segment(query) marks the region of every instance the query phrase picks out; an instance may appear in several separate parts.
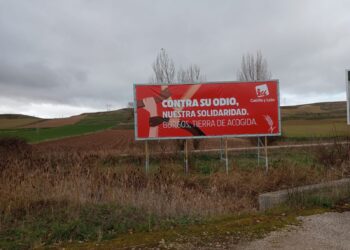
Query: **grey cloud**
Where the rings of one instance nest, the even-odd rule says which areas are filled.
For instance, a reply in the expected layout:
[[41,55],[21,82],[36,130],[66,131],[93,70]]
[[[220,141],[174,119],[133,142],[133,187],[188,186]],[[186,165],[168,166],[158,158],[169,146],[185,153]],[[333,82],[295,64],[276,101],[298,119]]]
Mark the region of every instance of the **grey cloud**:
[[151,64],[160,48],[165,48],[179,68],[194,63],[200,66],[208,81],[222,80],[235,80],[242,54],[261,50],[267,61],[274,77],[280,79],[282,94],[297,96],[322,95],[327,94],[337,96],[344,91],[344,69],[350,67],[348,57],[350,53],[350,33],[347,29],[350,25],[350,2],[345,1],[280,1],[266,0],[224,1],[205,0],[183,1],[158,0],[142,1],[83,0],[77,1],[15,0],[11,1],[0,0],[0,97],[22,99],[34,103],[56,103],[97,108],[104,108],[107,103],[116,106],[125,106],[132,98],[132,82],[147,82],[152,74]]
[[1,96],[10,96],[14,98],[26,97],[37,101],[43,100],[48,101],[69,102],[72,97],[68,95],[59,95],[64,93],[78,84],[78,85],[86,81],[87,77],[86,73],[78,70],[74,71],[71,69],[57,69],[49,68],[45,63],[31,63],[20,65],[12,65],[4,63],[0,63],[0,80]]
[[45,64],[37,63],[29,63],[31,64],[19,65],[12,65],[0,64],[0,83],[4,89],[7,86],[13,86],[21,88],[25,88],[27,87],[31,88],[36,89],[46,88],[51,89],[60,84],[69,82],[73,79],[82,80],[86,78],[83,74],[79,72],[75,73],[62,74],[61,70],[56,70],[48,68]]

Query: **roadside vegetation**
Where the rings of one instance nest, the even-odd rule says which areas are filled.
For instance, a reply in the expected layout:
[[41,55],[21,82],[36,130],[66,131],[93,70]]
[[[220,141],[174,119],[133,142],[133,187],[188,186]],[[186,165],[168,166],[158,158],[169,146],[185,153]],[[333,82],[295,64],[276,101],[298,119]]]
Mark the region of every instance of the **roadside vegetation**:
[[[143,143],[135,143],[133,136],[133,114],[131,109],[88,114],[73,124],[62,126],[24,128],[29,121],[31,127],[44,121],[32,117],[12,116],[0,117],[1,122],[7,122],[6,129],[0,129],[0,249],[26,249],[35,247],[62,246],[89,248],[99,246],[103,249],[130,246],[162,246],[164,240],[184,244],[191,242],[216,244],[215,239],[219,237],[234,242],[248,238],[260,237],[265,233],[288,224],[298,223],[295,217],[309,211],[322,211],[332,208],[336,201],[310,198],[307,202],[311,204],[306,211],[299,201],[292,203],[273,212],[258,213],[257,197],[260,193],[342,178],[350,176],[349,159],[350,145],[341,143],[348,141],[349,130],[345,120],[345,103],[327,103],[282,108],[282,121],[283,137],[269,141],[272,145],[297,141],[319,143],[330,140],[334,145],[305,148],[269,150],[270,169],[266,175],[263,162],[258,165],[256,152],[249,150],[229,153],[229,174],[225,170],[225,162],[220,159],[220,152],[190,153],[189,173],[184,175],[183,166],[182,143],[150,141],[151,152],[150,169],[148,176],[144,170]],[[235,139],[228,142],[229,147],[256,145],[256,140]],[[219,140],[202,140],[198,149],[220,148]],[[65,137],[72,137],[63,140],[49,141]],[[95,132],[106,130],[104,134]]]
[[[30,247],[53,245],[65,243],[82,244],[77,242],[94,241],[101,242],[112,239],[118,240],[129,235],[144,235],[145,240],[149,232],[164,232],[175,229],[183,230],[194,229],[193,236],[201,234],[201,225],[209,225],[211,235],[216,227],[224,227],[225,221],[218,218],[230,218],[227,222],[236,223],[234,218],[243,214],[255,214],[257,210],[257,198],[259,193],[341,178],[349,175],[349,146],[340,144],[336,147],[322,147],[314,149],[285,149],[271,152],[271,166],[268,175],[262,166],[257,167],[256,156],[251,152],[230,153],[230,168],[228,176],[224,170],[224,162],[220,161],[218,153],[191,155],[190,163],[190,173],[186,176],[183,171],[183,160],[177,155],[152,155],[150,173],[146,175],[144,169],[144,160],[142,156],[121,157],[112,151],[102,150],[87,151],[41,148],[17,139],[2,139],[0,143],[0,249],[26,249]],[[276,228],[296,219],[291,218],[278,225],[278,220],[271,219]],[[261,232],[272,230],[273,226],[263,223]],[[237,224],[244,223],[251,221],[248,216]],[[260,232],[258,227],[254,226],[253,232]],[[161,235],[156,233],[153,243]],[[327,161],[330,157],[338,160]],[[140,244],[141,239],[134,239]]]

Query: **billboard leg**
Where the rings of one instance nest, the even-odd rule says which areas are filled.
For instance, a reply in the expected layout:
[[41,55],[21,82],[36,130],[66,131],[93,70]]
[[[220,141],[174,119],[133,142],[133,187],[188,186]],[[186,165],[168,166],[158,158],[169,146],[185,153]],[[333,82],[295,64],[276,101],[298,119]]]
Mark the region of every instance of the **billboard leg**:
[[220,141],[220,159],[221,161],[225,159],[224,158],[223,153],[224,155],[223,150],[224,152],[223,145],[223,139],[221,136]]
[[148,142],[146,139],[145,144],[145,171],[147,175],[149,172],[149,151],[148,146]]
[[260,137],[257,137],[257,152],[258,164],[258,168],[260,165],[260,145],[261,141],[260,143]]
[[346,70],[346,88],[347,104],[347,124],[350,125],[350,70]]
[[184,158],[185,167],[184,165],[185,169],[185,174],[188,174],[188,141],[186,138],[184,148],[184,152],[185,160]]
[[267,143],[267,136],[265,136],[265,164],[266,172],[267,174],[269,169],[268,158]]
[[[267,136],[265,136],[263,140],[263,137],[258,137],[257,158],[258,156],[258,166],[260,166],[260,159],[264,159],[265,161],[265,172],[268,173],[269,167],[268,159]],[[261,153],[260,149],[263,148],[262,152]]]
[[227,142],[228,140],[226,136],[225,143],[225,161],[226,173],[227,175],[229,170],[228,167],[228,153]]

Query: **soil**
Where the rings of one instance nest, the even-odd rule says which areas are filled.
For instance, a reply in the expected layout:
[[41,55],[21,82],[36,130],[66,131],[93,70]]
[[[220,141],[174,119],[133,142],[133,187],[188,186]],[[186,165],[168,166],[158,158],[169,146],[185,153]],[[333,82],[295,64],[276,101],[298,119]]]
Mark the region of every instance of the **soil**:
[[86,116],[87,115],[77,115],[79,116],[74,116],[66,118],[61,118],[55,119],[45,120],[35,123],[28,125],[20,127],[22,128],[47,128],[58,127],[68,125],[72,125],[78,122]]
[[[129,153],[144,152],[144,141],[135,141],[134,132],[133,130],[123,130],[111,129],[91,134],[60,139],[52,141],[44,142],[35,145],[36,148],[54,149],[57,150],[62,149],[83,150],[87,151],[106,150],[110,150],[117,151],[121,153]],[[177,140],[156,140],[152,141],[149,141],[150,149],[154,152],[172,152],[181,148],[181,141]],[[221,143],[219,139],[207,139],[203,140],[199,140],[199,149],[209,149],[220,148],[220,144],[224,147],[224,141]],[[249,141],[245,139],[234,138],[228,140],[228,147],[242,147],[251,145]],[[193,144],[193,140],[189,140],[188,144],[190,150],[194,150]]]

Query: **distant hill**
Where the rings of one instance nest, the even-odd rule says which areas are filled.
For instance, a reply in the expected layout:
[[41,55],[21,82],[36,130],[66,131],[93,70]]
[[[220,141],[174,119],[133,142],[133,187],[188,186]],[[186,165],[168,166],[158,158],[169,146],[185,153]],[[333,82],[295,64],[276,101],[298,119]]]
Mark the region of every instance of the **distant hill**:
[[[0,115],[0,136],[17,136],[25,138],[30,142],[36,142],[80,135],[110,129],[133,129],[134,125],[133,109],[126,109],[104,112],[86,113],[68,118],[56,119],[41,119],[36,117],[14,114],[8,114]],[[327,102],[290,106],[281,107],[282,125],[282,135],[286,137],[293,138],[331,137],[336,135],[343,136],[350,136],[350,127],[346,123],[346,102]]]
[[32,116],[25,115],[19,114],[0,114],[0,119],[27,119],[31,118],[32,119],[40,119],[40,118]]
[[281,108],[282,119],[286,120],[295,119],[308,119],[306,120],[315,119],[319,119],[342,118],[346,118],[346,102],[326,102],[322,103],[317,103],[300,105],[292,106],[286,106]]
[[346,102],[326,102],[322,103],[317,103],[283,107],[281,108],[282,119],[282,136],[299,138],[306,137],[310,138],[317,137],[350,136],[350,127],[347,123],[346,119]]
[[0,129],[5,129],[16,128],[31,124],[41,121],[42,119],[36,117],[18,114],[0,114]]
[[121,109],[114,111],[107,112],[87,113],[69,118],[55,119],[45,119],[33,118],[26,119],[25,117],[16,119],[6,118],[0,119],[0,137],[20,137],[25,139],[29,142],[36,142],[86,134],[113,128],[118,129],[133,129],[133,110],[129,109]]

